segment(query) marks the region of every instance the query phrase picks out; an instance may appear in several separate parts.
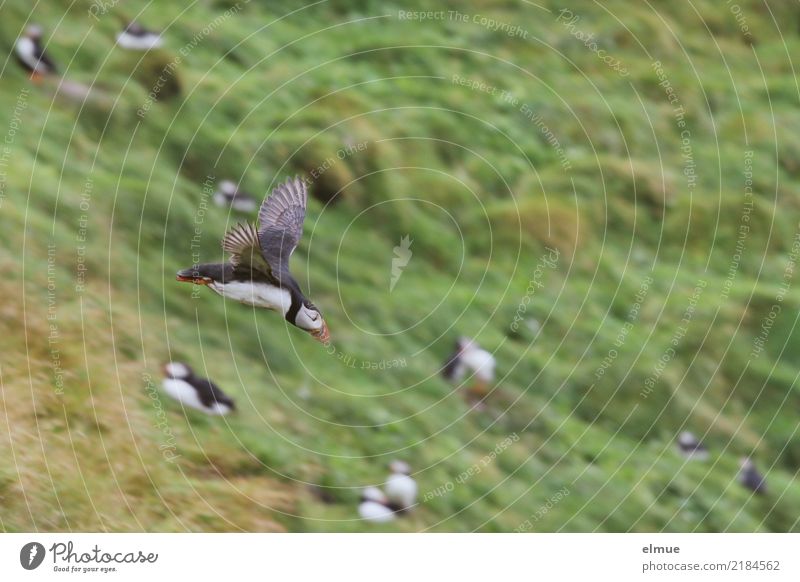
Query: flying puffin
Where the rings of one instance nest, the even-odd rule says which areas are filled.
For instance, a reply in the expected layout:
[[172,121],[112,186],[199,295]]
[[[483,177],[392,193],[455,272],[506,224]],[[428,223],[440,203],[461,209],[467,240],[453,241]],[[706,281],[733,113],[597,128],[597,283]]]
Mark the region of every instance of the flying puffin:
[[460,382],[468,371],[472,373],[476,382],[470,390],[471,396],[481,399],[486,396],[490,384],[494,379],[494,373],[496,362],[492,354],[481,348],[470,338],[462,337],[457,340],[454,352],[447,360],[442,370],[443,376],[451,382]]
[[210,380],[196,376],[193,371],[188,365],[177,362],[170,362],[164,365],[164,377],[162,385],[165,392],[170,396],[184,405],[200,410],[210,415],[225,415],[236,409],[232,399]]
[[222,264],[202,264],[177,272],[177,280],[206,286],[224,297],[252,306],[281,312],[288,322],[306,331],[319,341],[325,343],[330,339],[329,330],[321,313],[304,295],[289,269],[289,260],[302,235],[307,199],[306,184],[296,178],[277,186],[261,205],[258,217],[258,228],[248,223],[235,225],[222,239],[222,248],[231,254],[229,262]]
[[703,460],[707,460],[709,456],[708,449],[698,440],[694,434],[688,431],[684,431],[679,435],[677,443],[679,452],[688,459]]
[[764,476],[758,472],[752,460],[747,457],[740,458],[740,464],[739,481],[743,486],[757,494],[766,494],[767,490]]
[[410,476],[411,470],[409,465],[405,462],[395,460],[389,466],[391,473],[387,480],[385,487],[386,496],[388,500],[390,508],[398,512],[405,512],[415,505],[418,489],[417,484],[414,479]]
[[117,36],[117,44],[121,47],[126,49],[144,51],[161,47],[163,43],[161,35],[152,31],[146,29],[135,21],[131,21]]
[[24,68],[29,71],[31,80],[38,81],[44,76],[57,73],[57,68],[54,63],[45,52],[42,43],[43,29],[37,25],[31,25],[26,30],[23,36],[18,39],[15,46],[15,54],[17,59]]
[[238,185],[232,181],[228,180],[224,180],[219,183],[218,188],[213,197],[214,202],[219,206],[224,207],[229,207],[241,212],[254,212],[258,207],[257,200],[250,194],[239,189]]
[[363,489],[360,503],[358,507],[358,512],[361,518],[367,521],[375,523],[385,523],[395,520],[395,513],[389,506],[388,500],[382,491],[375,487],[367,487]]

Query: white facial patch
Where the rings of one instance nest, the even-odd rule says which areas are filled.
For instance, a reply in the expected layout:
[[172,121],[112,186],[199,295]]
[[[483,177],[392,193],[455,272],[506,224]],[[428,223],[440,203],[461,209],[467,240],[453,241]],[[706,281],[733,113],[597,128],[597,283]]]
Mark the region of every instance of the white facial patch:
[[295,322],[297,326],[305,330],[314,331],[321,329],[323,325],[323,319],[321,315],[318,311],[312,310],[302,305],[297,314]]
[[171,362],[165,365],[165,372],[170,376],[174,378],[184,378],[189,376],[189,370],[187,366],[181,363],[175,362]]

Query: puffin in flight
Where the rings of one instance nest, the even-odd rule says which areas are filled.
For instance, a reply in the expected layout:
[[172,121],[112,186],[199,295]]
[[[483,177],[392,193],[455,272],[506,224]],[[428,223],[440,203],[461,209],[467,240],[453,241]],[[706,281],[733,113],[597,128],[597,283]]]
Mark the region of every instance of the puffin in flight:
[[26,30],[23,36],[18,39],[15,46],[15,54],[18,61],[25,69],[29,71],[31,80],[36,81],[40,80],[44,76],[57,73],[57,68],[54,63],[45,52],[42,43],[43,29],[37,25],[31,25]]
[[224,415],[236,409],[232,399],[210,380],[196,376],[193,371],[188,365],[177,362],[170,362],[164,365],[164,378],[162,384],[164,391],[171,397],[186,406],[200,410],[210,415]]
[[307,203],[306,183],[295,177],[276,187],[261,205],[258,216],[258,228],[248,223],[238,224],[226,233],[222,241],[222,248],[232,255],[227,263],[203,264],[179,271],[176,277],[178,281],[207,286],[219,295],[251,306],[281,312],[287,322],[308,332],[320,342],[327,343],[330,338],[328,327],[320,311],[304,295],[289,269],[289,259],[301,238]]
[[117,36],[117,44],[121,47],[126,49],[144,51],[161,47],[163,43],[161,35],[152,31],[146,29],[137,22],[131,21]]
[[213,197],[214,202],[219,206],[224,207],[229,207],[241,212],[254,212],[258,207],[256,199],[248,193],[240,189],[237,184],[230,180],[222,180],[219,184],[218,188]]

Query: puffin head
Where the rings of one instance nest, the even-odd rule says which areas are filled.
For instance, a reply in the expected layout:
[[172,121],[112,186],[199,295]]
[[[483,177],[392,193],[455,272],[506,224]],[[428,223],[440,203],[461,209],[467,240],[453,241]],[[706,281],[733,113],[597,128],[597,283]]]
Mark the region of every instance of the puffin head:
[[163,365],[164,376],[173,379],[186,379],[192,375],[192,370],[188,365],[178,362],[169,362]]
[[224,265],[218,264],[201,264],[177,272],[176,276],[176,280],[182,282],[189,282],[198,285],[208,285],[216,281],[221,281],[224,279],[223,275]]
[[43,34],[43,30],[41,26],[34,24],[26,28],[25,34],[26,37],[32,40],[38,40],[42,38]]
[[411,475],[411,468],[409,464],[403,461],[399,460],[393,460],[389,465],[389,470],[394,474]]
[[327,343],[330,339],[329,329],[320,312],[311,302],[304,301],[301,305],[295,317],[294,325],[310,333],[314,338],[323,343]]

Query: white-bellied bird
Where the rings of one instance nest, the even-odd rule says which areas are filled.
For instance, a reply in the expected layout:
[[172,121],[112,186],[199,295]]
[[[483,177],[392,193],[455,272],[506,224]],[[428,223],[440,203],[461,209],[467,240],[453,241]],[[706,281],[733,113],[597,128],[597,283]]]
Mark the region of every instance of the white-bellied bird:
[[496,360],[492,354],[479,346],[473,339],[462,337],[457,340],[454,352],[449,356],[442,369],[443,376],[448,380],[455,383],[460,382],[469,371],[474,379],[473,384],[469,390],[471,397],[481,401],[486,396],[495,377]]
[[164,378],[161,386],[167,394],[184,405],[204,412],[210,415],[225,415],[236,409],[232,399],[221,390],[218,386],[208,379],[197,376],[188,364],[177,362],[170,362],[164,365]]
[[258,213],[258,228],[248,223],[238,224],[226,233],[222,241],[223,249],[232,255],[227,263],[202,264],[177,272],[177,280],[205,286],[222,296],[250,306],[277,311],[291,324],[301,328],[323,343],[329,340],[329,329],[319,309],[305,297],[289,268],[289,260],[302,235],[307,202],[306,184],[297,177],[280,185],[263,202]]
[[389,506],[387,498],[381,490],[375,487],[365,487],[362,492],[360,503],[358,507],[358,512],[361,518],[367,521],[375,523],[385,523],[395,520],[395,513]]
[[389,464],[390,473],[385,485],[385,493],[391,508],[399,512],[405,512],[415,505],[418,489],[417,483],[410,475],[411,471],[410,467],[406,462],[396,460]]
[[149,30],[145,28],[137,22],[131,21],[117,36],[117,44],[121,47],[130,50],[144,51],[161,47],[163,42],[160,34]]

